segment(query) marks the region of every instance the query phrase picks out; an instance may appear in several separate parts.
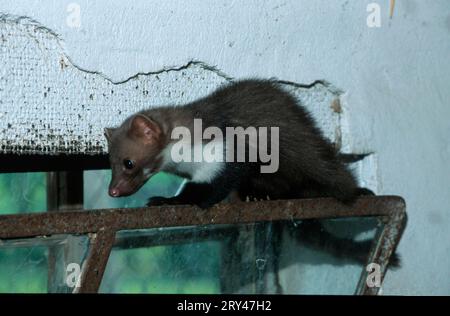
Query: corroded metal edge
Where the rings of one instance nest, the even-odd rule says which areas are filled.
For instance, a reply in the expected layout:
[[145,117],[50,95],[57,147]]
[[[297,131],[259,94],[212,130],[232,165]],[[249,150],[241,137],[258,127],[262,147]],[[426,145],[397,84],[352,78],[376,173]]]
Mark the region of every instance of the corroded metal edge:
[[80,275],[80,287],[76,289],[75,293],[97,293],[99,289],[106,267],[110,255],[115,239],[115,231],[102,231],[95,234],[90,234],[90,241],[88,253]]
[[[399,241],[406,223],[405,201],[401,197],[395,196],[369,196],[360,198],[351,205],[343,204],[332,198],[263,201],[255,202],[220,203],[205,211],[195,206],[168,206],[137,208],[90,210],[81,210],[12,215],[0,215],[0,239],[26,238],[59,234],[90,234],[90,249],[82,270],[81,285],[77,292],[97,292],[115,239],[116,231],[125,230],[201,225],[236,224],[284,220],[295,220],[374,216],[380,216],[387,219],[387,223],[380,232],[369,257],[369,262],[375,262],[380,264],[383,279],[389,259]],[[366,280],[367,274],[364,269],[360,279],[357,290],[357,294],[377,294],[379,289],[367,287]]]
[[378,229],[377,235],[375,236],[372,247],[366,265],[361,274],[355,294],[362,295],[379,295],[381,287],[373,286],[369,286],[367,280],[369,276],[368,265],[374,263],[379,265],[379,269],[381,284],[382,284],[392,255],[396,250],[406,226],[407,220],[406,206],[403,200],[403,203],[399,203],[392,208],[388,214],[382,218],[384,223],[384,225]]
[[95,233],[101,230],[110,230],[114,231],[123,230],[199,225],[233,224],[263,221],[351,217],[368,216],[387,216],[399,209],[404,209],[405,202],[401,197],[393,196],[381,196],[373,197],[360,197],[354,204],[348,205],[339,202],[332,198],[264,201],[254,202],[220,203],[207,210],[201,209],[195,206],[167,206],[136,208],[125,208],[94,210],[81,210],[37,213],[29,214],[0,215],[0,239],[20,238],[59,234],[78,234]]

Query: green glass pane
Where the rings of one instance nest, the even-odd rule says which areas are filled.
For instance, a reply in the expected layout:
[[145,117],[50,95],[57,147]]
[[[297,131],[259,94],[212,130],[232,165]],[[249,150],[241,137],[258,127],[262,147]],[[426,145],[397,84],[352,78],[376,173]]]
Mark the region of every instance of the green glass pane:
[[299,221],[297,226],[291,229],[290,239],[286,237],[279,262],[280,269],[285,271],[280,273],[285,292],[290,294],[323,295],[353,295],[369,254],[375,235],[381,224],[376,217],[367,217],[363,218],[351,218],[329,219],[314,221],[322,226],[321,230],[313,229],[308,225],[311,221]]
[[[346,218],[315,221],[289,221],[270,223],[254,223],[235,225],[214,225],[190,227],[170,227],[133,231],[122,231],[117,234],[116,241],[99,291],[107,293],[226,293],[249,294],[279,293],[286,294],[354,294],[357,285],[367,260],[376,232],[382,225],[376,217],[367,218]],[[144,205],[150,196],[173,196],[179,190],[181,179],[163,174],[158,175],[131,197],[115,199],[108,196],[107,191],[110,178],[110,171],[92,172],[85,176],[85,208],[135,207]]]
[[5,293],[44,293],[48,292],[61,293],[71,293],[76,289],[77,283],[71,281],[80,275],[81,267],[87,255],[88,245],[88,237],[84,235],[53,235],[51,236],[17,239],[0,240],[0,292]]
[[4,248],[0,247],[0,293],[47,293],[47,280],[48,276],[47,272],[48,262],[48,249],[45,247],[9,248]]
[[37,172],[35,173],[14,173],[0,174],[0,214],[24,213],[29,212],[41,212],[47,210],[46,195],[46,174],[41,172]]
[[108,293],[164,293],[168,294],[185,293],[211,294],[220,292],[219,263],[220,242],[198,242],[171,246],[155,246],[146,248],[126,249],[113,249],[105,273],[99,292]]
[[163,196],[168,197],[173,196],[176,194],[183,182],[182,178],[162,172],[155,175],[136,193],[127,197],[115,198],[108,196],[108,188],[111,177],[111,170],[97,170],[93,171],[84,171],[84,205],[85,209],[119,208],[120,207],[141,207],[145,205],[150,197],[155,196]]

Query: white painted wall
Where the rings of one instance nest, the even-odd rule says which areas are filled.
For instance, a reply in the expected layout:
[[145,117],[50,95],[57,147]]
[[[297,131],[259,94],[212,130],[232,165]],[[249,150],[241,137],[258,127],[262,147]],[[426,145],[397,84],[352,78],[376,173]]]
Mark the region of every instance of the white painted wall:
[[[380,194],[401,194],[408,203],[409,223],[399,249],[404,263],[400,270],[388,273],[383,290],[384,294],[450,294],[450,163],[450,3],[446,0],[413,0],[397,1],[393,19],[388,18],[388,0],[368,1],[321,0],[261,1],[203,1],[199,0],[143,1],[59,1],[1,0],[0,12],[32,18],[59,35],[65,54],[77,69],[100,75],[117,84],[140,73],[158,72],[166,68],[181,67],[194,59],[215,67],[222,73],[232,78],[253,77],[273,77],[305,84],[324,79],[344,92],[341,98],[344,106],[343,127],[344,148],[351,152],[372,151],[376,153],[373,169]],[[382,27],[369,29],[366,24],[366,5],[370,2],[380,3],[382,10]],[[67,5],[72,2],[79,3],[81,11],[81,28],[72,28],[65,22],[68,16]]]

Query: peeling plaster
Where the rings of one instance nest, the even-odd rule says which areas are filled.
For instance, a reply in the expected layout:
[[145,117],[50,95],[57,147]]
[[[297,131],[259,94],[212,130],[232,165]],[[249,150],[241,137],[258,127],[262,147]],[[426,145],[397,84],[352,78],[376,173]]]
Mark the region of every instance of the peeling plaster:
[[[137,73],[121,81],[114,81],[103,73],[85,68],[74,63],[64,48],[64,42],[57,33],[26,17],[14,18],[3,15],[0,19],[0,37],[4,39],[0,53],[0,114],[3,118],[0,122],[0,151],[4,153],[18,153],[22,154],[37,153],[52,154],[69,153],[99,154],[107,151],[106,141],[103,135],[103,127],[119,125],[127,116],[144,108],[161,106],[167,104],[181,105],[208,94],[221,85],[236,79],[208,63],[197,60],[192,60],[182,65],[166,67],[156,71]],[[342,144],[342,133],[341,122],[345,112],[341,106],[340,98],[344,92],[323,78],[307,84],[272,78],[280,83],[283,88],[291,93],[310,111],[327,138],[338,146]],[[284,271],[281,276],[288,276],[290,271]],[[355,170],[359,173],[362,167],[358,165]],[[311,266],[309,275],[315,271]],[[347,271],[351,271],[353,267],[346,267]],[[292,291],[298,290],[297,283]],[[324,279],[330,274],[322,274]]]
[[[115,82],[102,73],[75,65],[64,49],[64,42],[56,32],[27,17],[22,16],[18,17],[2,14],[0,18],[0,33],[3,40],[0,58],[1,71],[0,100],[0,111],[2,119],[0,123],[0,150],[4,153],[43,153],[47,154],[74,153],[97,154],[107,150],[103,132],[103,127],[119,125],[127,116],[142,109],[170,104],[180,105],[190,102],[211,92],[221,85],[236,80],[215,67],[201,61],[193,60],[183,65],[166,67],[160,70],[144,73],[138,73],[124,80]],[[341,112],[332,110],[331,106],[342,92],[325,80],[317,80],[308,84],[277,80],[283,87],[294,94],[316,119],[327,137],[333,142],[341,144],[340,122]]]

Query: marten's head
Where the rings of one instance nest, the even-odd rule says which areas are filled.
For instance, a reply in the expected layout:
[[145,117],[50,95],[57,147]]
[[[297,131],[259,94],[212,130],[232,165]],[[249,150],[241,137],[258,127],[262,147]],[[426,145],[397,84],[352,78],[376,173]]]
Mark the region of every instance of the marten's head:
[[160,170],[162,159],[160,156],[164,142],[163,132],[160,125],[149,117],[142,114],[138,114],[128,118],[119,128],[105,128],[105,135],[108,141],[108,146],[109,156],[112,172],[112,178],[109,187],[109,195],[113,197],[118,197],[130,195],[134,193],[153,175]]

